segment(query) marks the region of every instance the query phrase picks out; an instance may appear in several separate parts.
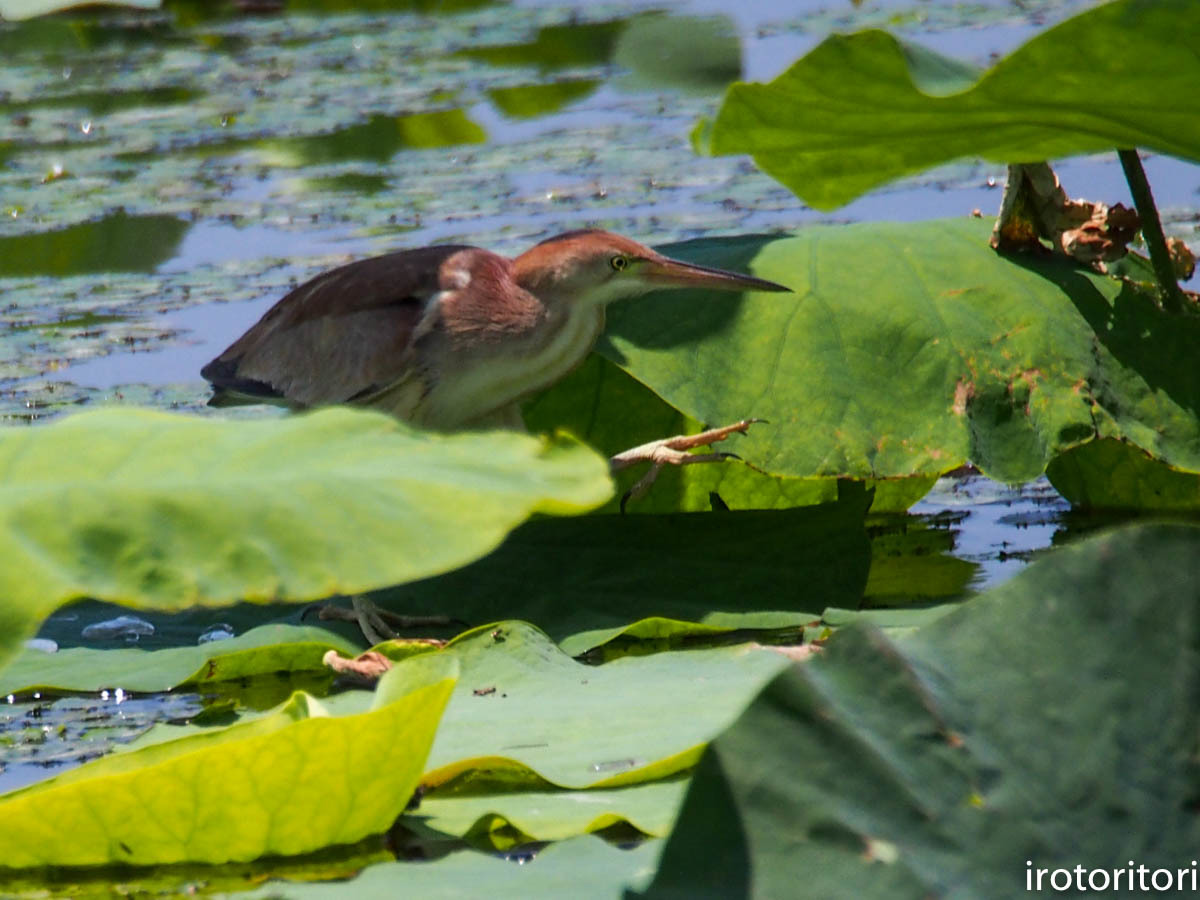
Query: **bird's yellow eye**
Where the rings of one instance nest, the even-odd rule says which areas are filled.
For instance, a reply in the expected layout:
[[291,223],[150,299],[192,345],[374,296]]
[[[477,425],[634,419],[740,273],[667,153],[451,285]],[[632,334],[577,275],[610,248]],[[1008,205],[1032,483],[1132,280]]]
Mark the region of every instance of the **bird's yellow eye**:
[[610,264],[613,270],[619,272],[625,270],[628,266],[630,261],[628,257],[620,255],[610,258]]

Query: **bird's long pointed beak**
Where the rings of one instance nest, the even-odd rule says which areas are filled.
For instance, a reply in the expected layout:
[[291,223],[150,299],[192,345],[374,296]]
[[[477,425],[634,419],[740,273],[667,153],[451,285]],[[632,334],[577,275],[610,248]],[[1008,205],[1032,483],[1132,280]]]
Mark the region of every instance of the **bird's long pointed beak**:
[[642,275],[649,284],[678,287],[689,287],[735,291],[754,291],[791,292],[790,288],[773,282],[751,276],[715,268],[707,267],[663,257],[646,261]]

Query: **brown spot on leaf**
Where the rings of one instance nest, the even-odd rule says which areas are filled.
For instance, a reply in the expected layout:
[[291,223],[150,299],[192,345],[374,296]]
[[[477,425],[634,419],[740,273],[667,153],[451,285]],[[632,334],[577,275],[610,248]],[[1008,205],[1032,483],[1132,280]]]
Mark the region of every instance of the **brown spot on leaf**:
[[1042,377],[1042,372],[1036,368],[1030,368],[1020,372],[1009,381],[1009,389],[1010,395],[1017,380],[1019,379],[1023,381],[1031,394],[1037,387],[1037,380]]
[[974,395],[974,384],[961,378],[956,384],[953,404],[952,408],[955,415],[964,416],[969,402]]

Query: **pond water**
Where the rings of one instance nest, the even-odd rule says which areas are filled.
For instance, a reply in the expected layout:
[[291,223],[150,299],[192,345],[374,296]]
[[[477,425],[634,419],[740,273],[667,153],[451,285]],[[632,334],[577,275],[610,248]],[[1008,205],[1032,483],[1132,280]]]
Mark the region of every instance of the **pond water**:
[[[915,220],[997,210],[1005,169],[994,164],[965,161],[875,191],[832,214],[816,213],[744,159],[696,157],[687,137],[698,118],[712,113],[730,79],[772,79],[831,30],[884,25],[939,51],[984,65],[1047,25],[1092,4],[1083,0],[991,0],[947,5],[915,0],[768,2],[673,0],[603,4],[546,0],[433,4],[300,0],[281,13],[249,14],[180,1],[157,13],[100,12],[73,26],[56,18],[0,27],[0,289],[8,327],[0,335],[0,413],[10,422],[36,422],[85,405],[133,402],[209,414],[199,368],[260,316],[291,284],[353,257],[435,242],[467,242],[510,253],[557,231],[598,225],[655,243],[725,233],[783,230],[814,221]],[[1010,488],[971,473],[943,479],[912,511],[908,521],[946,532],[951,554],[977,566],[968,587],[990,587],[1024,566],[1032,554],[1098,523],[1075,517],[1044,479]],[[107,699],[29,705],[0,716],[8,789],[64,761],[37,759],[48,728],[79,736],[108,703],[104,741],[124,739],[151,720],[187,716],[200,700],[189,694],[149,707]],[[1200,169],[1152,156],[1145,164],[1170,233],[1196,242]],[[1056,168],[1069,192],[1130,204],[1128,191],[1114,154],[1069,161]]]

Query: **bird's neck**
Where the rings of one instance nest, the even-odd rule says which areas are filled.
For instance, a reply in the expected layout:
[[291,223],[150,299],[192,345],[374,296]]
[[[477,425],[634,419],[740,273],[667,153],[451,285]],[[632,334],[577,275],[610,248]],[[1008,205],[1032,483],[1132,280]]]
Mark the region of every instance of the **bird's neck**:
[[[412,417],[421,424],[436,428],[451,429],[492,425],[495,413],[555,383],[584,361],[605,326],[604,303],[593,304],[555,290],[551,280],[531,279],[523,283],[515,270],[510,278],[494,277],[490,289],[475,291],[451,291],[441,298],[441,332],[445,344],[440,369],[454,370],[454,377],[439,378]],[[492,272],[472,271],[471,284],[487,281]]]

